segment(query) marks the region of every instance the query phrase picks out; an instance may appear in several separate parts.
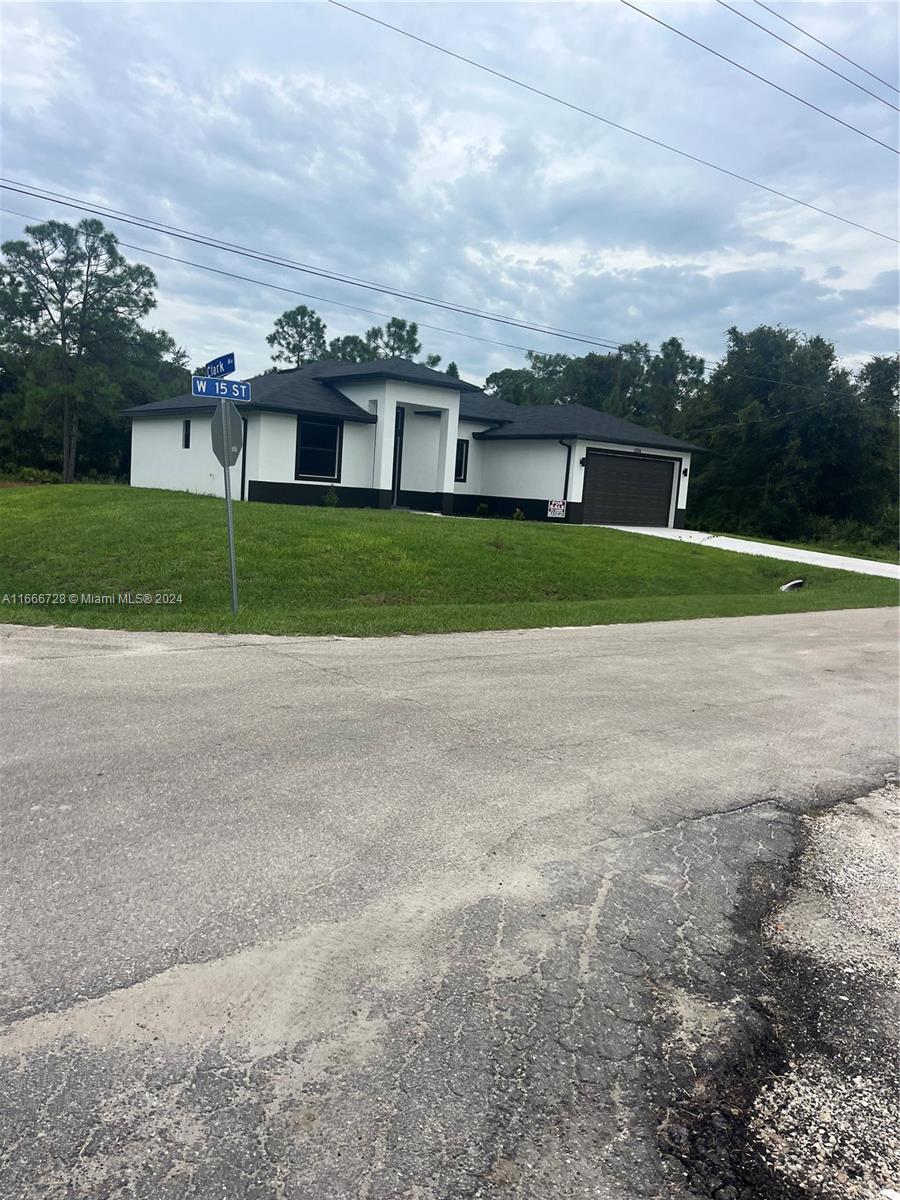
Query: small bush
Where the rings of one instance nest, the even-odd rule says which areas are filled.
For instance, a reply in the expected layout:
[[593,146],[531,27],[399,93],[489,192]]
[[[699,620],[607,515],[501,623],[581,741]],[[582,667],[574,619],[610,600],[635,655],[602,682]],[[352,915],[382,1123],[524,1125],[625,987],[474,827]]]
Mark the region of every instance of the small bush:
[[499,534],[488,543],[488,547],[501,551],[507,546]]
[[520,508],[516,508],[512,515],[512,520],[523,521],[526,519],[524,512]]
[[34,467],[13,467],[2,473],[10,479],[20,482],[53,484],[61,482],[61,476],[59,472],[46,470]]
[[331,486],[324,492],[322,502],[324,506],[334,508],[338,507],[339,503],[339,497],[335,488]]
[[474,511],[476,516],[481,517],[487,517],[489,514],[489,506],[484,502],[477,504]]

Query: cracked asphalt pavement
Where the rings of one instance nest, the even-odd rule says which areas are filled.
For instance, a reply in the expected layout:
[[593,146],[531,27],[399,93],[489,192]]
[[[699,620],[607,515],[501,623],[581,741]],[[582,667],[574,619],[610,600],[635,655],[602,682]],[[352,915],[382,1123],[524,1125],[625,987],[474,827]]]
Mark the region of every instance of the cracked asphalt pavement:
[[734,1069],[766,1023],[748,997],[754,931],[783,896],[809,811],[872,793],[896,767],[897,613],[881,609],[769,617],[369,640],[231,637],[0,626],[0,674],[4,704],[0,862],[0,1071],[0,1196],[14,1198],[393,1200],[644,1198],[745,1194],[729,1184],[704,1194],[677,1155],[660,1152],[659,1127],[675,1092],[696,1095],[697,1071]]

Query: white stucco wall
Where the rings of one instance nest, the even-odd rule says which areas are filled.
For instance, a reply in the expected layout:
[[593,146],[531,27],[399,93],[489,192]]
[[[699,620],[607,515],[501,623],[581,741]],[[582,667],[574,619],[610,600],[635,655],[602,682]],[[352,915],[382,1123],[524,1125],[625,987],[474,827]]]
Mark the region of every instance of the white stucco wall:
[[405,407],[401,475],[401,490],[437,493],[437,469],[440,427],[440,421],[438,415],[422,415],[413,408]]
[[[432,493],[451,490],[458,423],[459,393],[452,389],[444,389],[392,380],[342,383],[339,390],[356,404],[377,416],[377,425],[363,427],[369,440],[365,445],[357,438],[360,455],[368,454],[368,478],[365,486],[388,491],[392,484],[395,417],[398,406],[405,409],[401,479],[401,490]],[[449,463],[441,447],[450,441]],[[436,415],[421,416],[416,413],[426,410]],[[346,435],[349,425],[345,425],[345,454],[348,447]]]
[[466,420],[460,420],[458,430],[458,437],[469,441],[467,478],[465,482],[455,482],[454,489],[457,493],[474,495],[491,494],[483,484],[484,475],[483,470],[485,451],[485,444],[476,440],[473,435],[490,427],[489,423]]
[[[248,478],[272,482],[295,482],[295,468],[297,419],[296,414],[268,412],[257,413],[257,427],[248,436]],[[333,485],[337,488],[346,487],[371,487],[373,446],[375,425],[344,421],[341,466],[341,480]],[[312,487],[322,487],[320,481],[301,481],[297,484],[305,483]]]
[[561,499],[563,491],[567,450],[555,440],[540,440],[512,439],[508,441],[483,441],[477,444],[481,448],[482,494],[505,497],[529,499]]
[[[393,406],[402,405],[406,410],[407,423],[404,428],[403,465],[401,472],[401,490],[414,490],[435,493],[452,493],[454,489],[454,472],[459,416],[459,392],[451,388],[438,388],[423,384],[389,380],[386,385],[386,397]],[[437,416],[416,417],[417,410],[437,412]],[[406,441],[407,429],[411,431],[413,441],[409,449]],[[390,426],[393,431],[393,415]]]
[[276,482],[293,482],[296,446],[296,415],[260,411],[257,418],[256,428],[248,446],[248,468],[252,463],[254,470],[253,479]]
[[[211,416],[194,414],[189,417],[151,417],[135,419],[132,423],[131,466],[130,482],[133,487],[158,488],[219,496],[224,496],[224,471],[212,452],[211,443]],[[231,471],[232,498],[240,499],[241,473],[242,466],[240,457]],[[182,447],[183,419],[191,420],[191,445],[187,450]]]

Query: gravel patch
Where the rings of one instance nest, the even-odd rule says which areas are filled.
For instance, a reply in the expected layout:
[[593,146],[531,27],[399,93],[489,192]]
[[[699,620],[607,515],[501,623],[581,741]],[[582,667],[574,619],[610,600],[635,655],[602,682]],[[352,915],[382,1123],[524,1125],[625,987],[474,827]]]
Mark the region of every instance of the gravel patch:
[[892,783],[864,797],[794,819],[798,852],[787,874],[751,873],[733,918],[735,945],[719,984],[700,990],[688,980],[664,989],[659,1018],[668,1094],[660,1108],[659,1145],[665,1161],[684,1172],[687,1195],[732,1200],[900,1200],[900,1083],[897,1054],[898,912],[897,899],[900,790]]
[[748,1128],[778,1175],[804,1187],[810,1195],[846,1200],[883,1200],[887,1190],[900,1190],[900,1113],[896,1045],[898,950],[900,927],[897,900],[897,856],[900,791],[891,784],[861,800],[804,818],[806,842],[789,896],[766,920],[762,934],[774,957],[795,980],[794,1004],[775,1018],[790,1052],[787,1070],[758,1092]]

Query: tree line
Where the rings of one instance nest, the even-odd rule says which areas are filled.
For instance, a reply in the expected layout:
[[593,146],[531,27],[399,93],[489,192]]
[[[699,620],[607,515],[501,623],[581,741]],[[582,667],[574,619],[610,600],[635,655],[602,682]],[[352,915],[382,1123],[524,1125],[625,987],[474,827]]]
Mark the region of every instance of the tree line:
[[875,355],[853,373],[840,364],[833,345],[821,336],[807,337],[793,330],[763,325],[749,331],[727,330],[725,356],[710,368],[674,337],[664,342],[654,354],[644,342],[624,345],[615,352],[581,356],[529,354],[527,368],[503,370],[487,377],[486,390],[516,404],[580,403],[695,443],[705,449],[693,457],[688,519],[694,527],[787,539],[814,539],[896,546],[898,521],[898,357]]
[[[273,371],[278,369],[278,364],[287,364],[287,369],[297,368],[307,363],[328,359],[344,362],[357,363],[395,357],[416,361],[422,353],[417,324],[397,317],[390,318],[384,326],[373,326],[361,336],[349,334],[327,340],[327,326],[315,311],[301,304],[276,318],[273,329],[266,339],[273,352]],[[422,364],[436,369],[441,362],[441,355],[431,353],[426,355]],[[450,361],[444,369],[445,373],[459,377],[457,363]]]
[[[898,477],[898,358],[874,355],[854,373],[841,365],[830,341],[765,324],[750,331],[728,329],[724,358],[710,367],[673,336],[655,351],[638,341],[609,352],[582,355],[527,353],[525,367],[505,369],[487,376],[486,391],[516,405],[580,403],[698,444],[706,449],[694,457],[688,519],[696,527],[777,537],[896,545]],[[165,330],[148,330],[142,323],[156,305],[156,279],[148,267],[126,261],[114,235],[95,219],[85,219],[74,226],[54,221],[26,227],[24,239],[3,243],[0,264],[0,473],[51,472],[63,480],[128,477],[129,426],[122,409],[189,391],[189,356]],[[274,369],[293,369],[325,357],[355,363],[394,356],[419,361],[423,351],[417,324],[395,317],[363,334],[328,338],[324,320],[304,304],[278,316],[268,337]],[[426,353],[423,364],[437,368],[441,356]],[[452,361],[444,370],[460,375]]]

